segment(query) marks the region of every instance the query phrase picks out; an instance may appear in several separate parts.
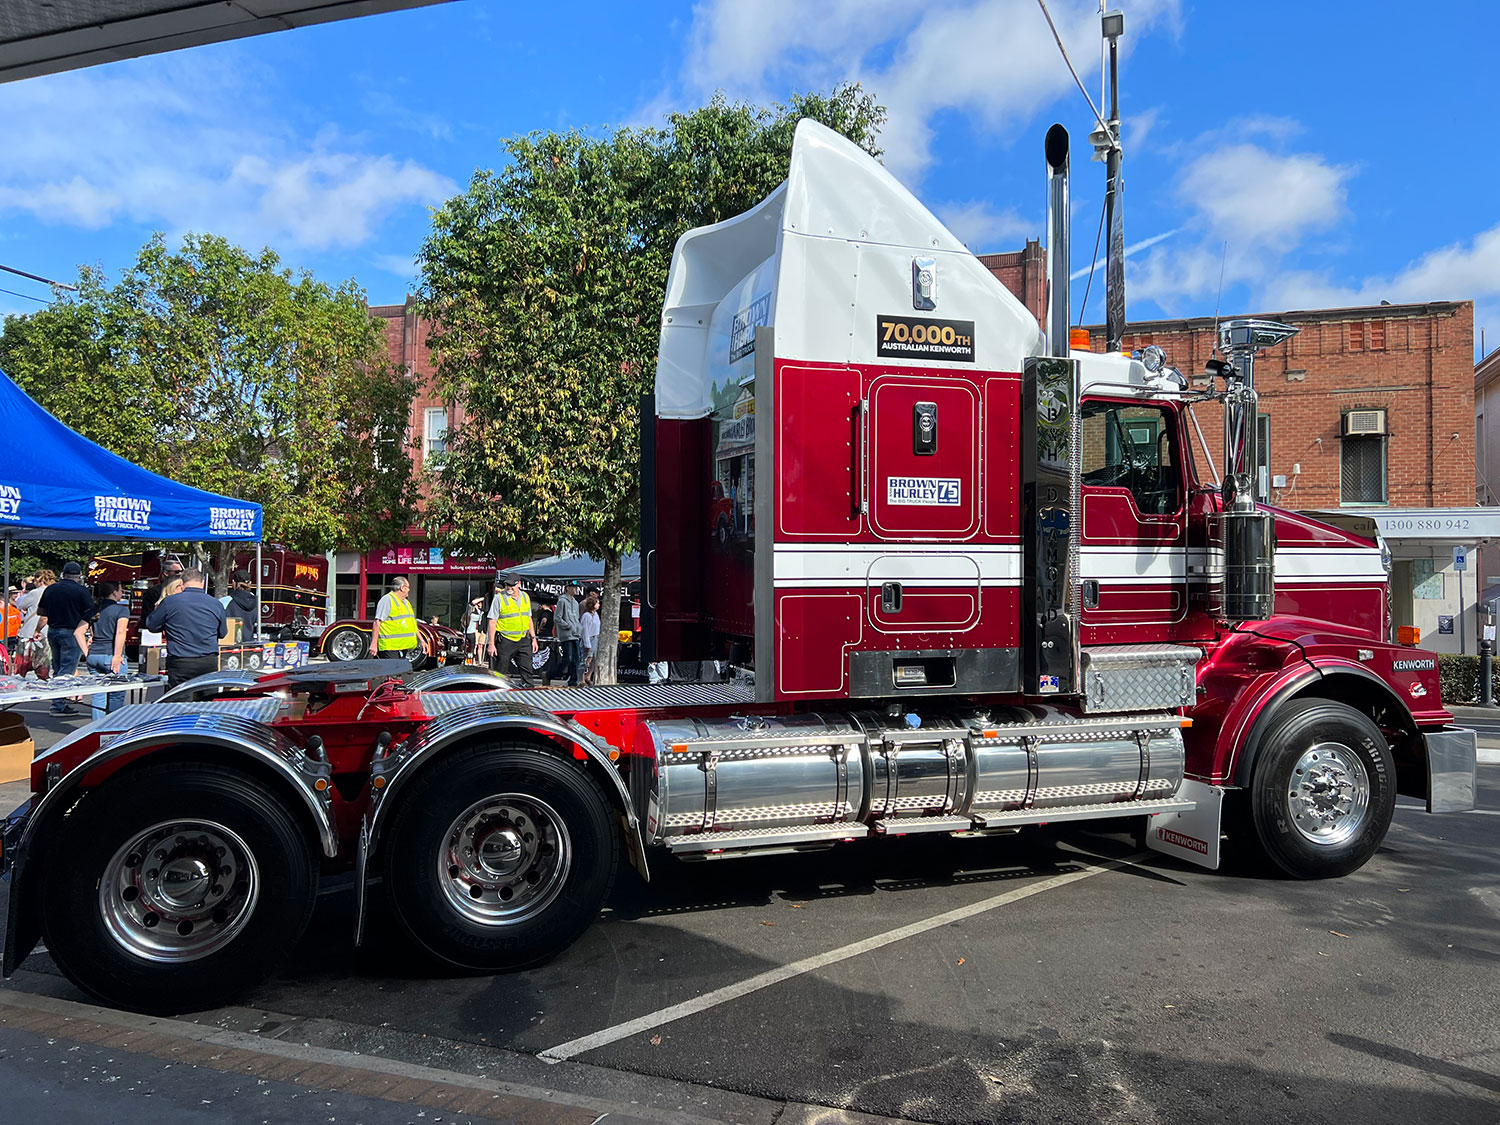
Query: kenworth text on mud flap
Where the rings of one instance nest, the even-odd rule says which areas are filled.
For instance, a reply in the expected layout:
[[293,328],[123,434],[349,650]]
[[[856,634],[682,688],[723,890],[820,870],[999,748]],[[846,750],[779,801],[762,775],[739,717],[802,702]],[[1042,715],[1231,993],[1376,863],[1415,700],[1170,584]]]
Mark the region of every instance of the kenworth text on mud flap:
[[[976,838],[1046,822],[1140,816],[1151,848],[1214,868],[1226,803],[1240,804],[1246,842],[1294,877],[1337,877],[1361,867],[1387,834],[1398,792],[1424,798],[1431,812],[1473,807],[1476,737],[1450,725],[1433,655],[1388,641],[1388,578],[1377,541],[1254,500],[1254,356],[1291,331],[1273,322],[1228,321],[1210,387],[1195,386],[1154,355],[1068,353],[1067,132],[1048,133],[1051,308],[1046,331],[920,203],[865,152],[819,124],[798,125],[786,183],[744,215],[682,236],[669,274],[655,390],[643,410],[645,621],[651,660],[727,660],[753,668],[753,681],[517,691],[464,668],[415,675],[392,661],[337,662],[255,678],[242,673],[191,683],[163,702],[126,707],[76,732],[36,758],[32,799],[7,822],[4,855],[12,877],[3,966],[9,975],[41,938],[71,980],[105,1003],[158,1012],[230,1002],[275,968],[303,933],[322,874],[354,870],[356,941],[363,937],[366,885],[380,877],[396,924],[431,955],[466,970],[529,966],[562,950],[595,920],[623,860],[643,875],[662,862],[857,847],[870,838],[938,832]],[[1216,481],[1192,456],[1192,409],[1225,411],[1223,477]]]

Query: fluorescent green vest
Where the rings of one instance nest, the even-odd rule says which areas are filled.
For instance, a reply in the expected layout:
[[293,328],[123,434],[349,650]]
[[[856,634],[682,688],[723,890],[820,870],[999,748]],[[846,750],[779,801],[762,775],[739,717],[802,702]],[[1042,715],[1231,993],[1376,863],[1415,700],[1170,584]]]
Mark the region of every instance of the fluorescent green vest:
[[505,593],[500,594],[500,614],[496,619],[496,631],[507,639],[514,641],[526,636],[531,620],[531,607],[528,594],[523,591],[514,599]]
[[419,635],[413,607],[409,601],[400,594],[391,593],[392,616],[379,624],[378,651],[405,650],[419,647]]

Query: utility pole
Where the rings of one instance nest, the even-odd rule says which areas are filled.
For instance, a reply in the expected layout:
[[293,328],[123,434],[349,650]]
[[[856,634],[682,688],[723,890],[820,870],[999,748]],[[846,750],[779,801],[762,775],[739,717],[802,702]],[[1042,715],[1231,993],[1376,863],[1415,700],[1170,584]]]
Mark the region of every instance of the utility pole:
[[1102,34],[1108,45],[1109,112],[1108,121],[1109,133],[1104,158],[1106,165],[1105,223],[1108,231],[1106,258],[1106,352],[1117,353],[1121,350],[1125,323],[1125,295],[1123,213],[1118,75],[1118,41],[1124,30],[1123,12],[1104,12],[1101,18]]

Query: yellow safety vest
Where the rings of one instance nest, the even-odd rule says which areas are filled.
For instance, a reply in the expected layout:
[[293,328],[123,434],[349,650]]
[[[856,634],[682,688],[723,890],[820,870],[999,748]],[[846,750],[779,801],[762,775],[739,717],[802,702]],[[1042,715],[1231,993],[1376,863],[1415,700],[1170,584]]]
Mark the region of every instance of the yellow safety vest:
[[419,635],[413,607],[409,601],[399,594],[391,593],[392,616],[379,623],[378,650],[406,650],[419,647]]
[[524,591],[514,600],[504,593],[500,595],[501,614],[496,618],[496,630],[508,640],[517,641],[527,634],[531,621],[531,606],[528,594]]

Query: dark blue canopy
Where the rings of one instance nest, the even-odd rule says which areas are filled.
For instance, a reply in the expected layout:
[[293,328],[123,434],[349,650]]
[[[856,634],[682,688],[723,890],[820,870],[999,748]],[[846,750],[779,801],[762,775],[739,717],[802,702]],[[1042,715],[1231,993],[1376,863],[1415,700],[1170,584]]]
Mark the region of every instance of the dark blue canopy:
[[229,498],[183,485],[148,471],[112,453],[68,428],[24,393],[4,372],[0,372],[0,431],[6,438],[0,457],[0,538],[35,540],[108,540],[257,541],[262,535],[262,509],[257,503]]

